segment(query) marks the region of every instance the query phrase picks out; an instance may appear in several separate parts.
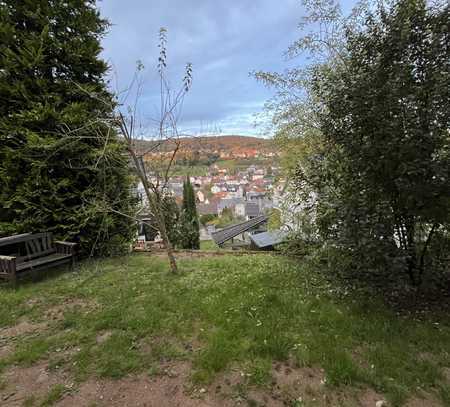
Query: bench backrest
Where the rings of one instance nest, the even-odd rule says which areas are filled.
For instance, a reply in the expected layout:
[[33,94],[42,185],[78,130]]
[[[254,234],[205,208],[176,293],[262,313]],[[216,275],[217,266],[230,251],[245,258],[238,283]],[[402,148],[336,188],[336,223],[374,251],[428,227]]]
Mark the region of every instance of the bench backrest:
[[16,248],[20,245],[25,247],[20,250],[20,255],[16,256],[18,263],[47,255],[55,252],[56,250],[54,246],[52,232],[44,232],[42,233],[17,235],[6,238],[0,239],[0,246],[6,247],[7,246],[11,246]]
[[44,256],[55,252],[56,250],[54,246],[53,241],[52,233],[48,232],[43,232],[45,233],[41,233],[30,235],[29,239],[25,240],[26,254],[24,257],[24,260],[31,259],[38,257]]
[[31,233],[25,233],[23,234],[19,234],[0,238],[0,247],[3,247],[8,246],[22,242],[32,235]]

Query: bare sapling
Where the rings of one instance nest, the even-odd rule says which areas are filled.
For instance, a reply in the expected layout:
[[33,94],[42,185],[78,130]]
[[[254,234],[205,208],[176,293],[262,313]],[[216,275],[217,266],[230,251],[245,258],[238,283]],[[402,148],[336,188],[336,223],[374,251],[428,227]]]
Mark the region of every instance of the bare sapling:
[[[185,96],[191,87],[192,81],[192,65],[187,63],[181,87],[174,92],[171,88],[167,76],[166,30],[162,27],[160,34],[158,68],[160,87],[160,110],[159,117],[154,120],[153,134],[146,134],[146,139],[152,141],[151,147],[147,149],[140,147],[139,141],[143,139],[141,132],[136,119],[136,107],[141,84],[137,84],[136,99],[134,109],[128,108],[128,115],[119,110],[115,116],[115,123],[124,139],[137,176],[143,187],[148,204],[148,209],[154,218],[155,226],[160,235],[169,260],[171,272],[178,273],[177,265],[173,250],[173,245],[169,238],[166,227],[163,206],[163,197],[167,194],[171,172],[181,145],[180,135],[178,131],[177,124]],[[138,64],[138,70],[142,70],[142,65]]]

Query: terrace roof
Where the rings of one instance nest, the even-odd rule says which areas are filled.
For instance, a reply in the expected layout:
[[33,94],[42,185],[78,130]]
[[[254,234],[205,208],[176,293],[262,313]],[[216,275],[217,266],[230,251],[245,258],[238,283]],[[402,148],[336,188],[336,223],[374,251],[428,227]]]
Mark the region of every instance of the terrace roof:
[[269,231],[256,234],[250,236],[251,241],[259,248],[263,248],[273,246],[283,242],[286,238],[288,233],[280,230],[272,230],[274,231]]
[[265,215],[261,215],[248,221],[236,224],[222,229],[216,232],[212,233],[212,237],[215,242],[219,246],[229,240],[264,223],[268,220],[269,216]]

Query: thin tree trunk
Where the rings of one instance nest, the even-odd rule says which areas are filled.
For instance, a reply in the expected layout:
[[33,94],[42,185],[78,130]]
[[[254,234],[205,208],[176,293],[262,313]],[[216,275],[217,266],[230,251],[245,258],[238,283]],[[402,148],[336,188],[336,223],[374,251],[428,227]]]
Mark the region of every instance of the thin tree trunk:
[[161,232],[161,237],[162,237],[166,252],[169,260],[170,268],[172,273],[176,274],[178,273],[178,269],[175,257],[173,253],[173,249],[172,245],[167,236],[167,234],[165,230],[165,226],[163,226],[164,232]]
[[424,270],[425,256],[428,249],[429,244],[431,241],[434,233],[437,228],[438,224],[433,224],[431,229],[427,237],[426,241],[422,250],[419,262],[419,267],[418,274],[419,284],[423,283],[422,282]]
[[175,258],[173,252],[173,248],[167,233],[165,222],[163,215],[163,210],[160,204],[159,196],[154,197],[154,202],[155,210],[154,210],[158,225],[159,232],[161,233],[161,237],[163,241],[164,247],[166,251],[169,261],[171,272],[175,274],[178,273],[178,269]]
[[149,203],[152,209],[157,220],[159,232],[160,232],[164,247],[166,251],[169,261],[171,272],[175,274],[178,270],[175,258],[173,254],[173,249],[171,243],[168,238],[164,220],[161,207],[158,202],[158,198],[151,193],[146,176],[141,167],[141,163],[134,151],[132,147],[130,139],[126,138],[128,145],[128,149],[131,156],[134,162],[136,169],[138,175],[142,183]]

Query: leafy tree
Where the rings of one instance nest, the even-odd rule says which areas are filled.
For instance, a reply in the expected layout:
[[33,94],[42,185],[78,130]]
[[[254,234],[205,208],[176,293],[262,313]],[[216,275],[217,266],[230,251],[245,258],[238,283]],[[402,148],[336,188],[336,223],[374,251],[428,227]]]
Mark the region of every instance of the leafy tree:
[[225,207],[222,211],[221,215],[214,220],[213,223],[216,227],[221,228],[232,225],[232,224],[237,222],[237,219],[235,219],[233,211],[231,208]]
[[282,225],[282,221],[281,212],[279,209],[273,208],[269,211],[269,213],[268,230],[276,230],[280,229]]
[[179,226],[181,217],[180,210],[176,202],[174,197],[169,195],[165,195],[163,199],[162,205],[165,223],[166,229],[170,242],[176,247],[180,246],[181,242],[181,238]]
[[[449,150],[450,96],[448,63],[450,56],[449,5],[444,3],[431,6],[421,0],[400,0],[387,7],[380,2],[375,10],[355,10],[350,19],[341,17],[337,6],[329,2],[320,3],[323,7],[316,8],[310,21],[325,26],[321,34],[308,34],[291,47],[290,52],[295,54],[306,49],[317,56],[316,63],[306,69],[290,71],[287,75],[259,74],[259,78],[279,88],[279,99],[275,106],[275,124],[278,129],[278,140],[287,153],[285,163],[292,180],[293,199],[297,205],[310,213],[318,236],[333,247],[342,249],[354,260],[351,266],[361,270],[404,270],[414,284],[421,284],[425,269],[443,269],[440,261],[448,247],[450,216]],[[333,32],[329,37],[320,36],[325,32]]]
[[199,219],[201,224],[205,226],[216,219],[217,217],[217,215],[213,214],[203,214],[205,215],[201,215]]
[[[100,40],[109,23],[100,17],[94,0],[69,0],[64,2],[51,0],[0,1],[0,204],[0,233],[4,235],[23,232],[52,231],[57,237],[80,241],[83,253],[110,254],[127,248],[134,232],[132,223],[126,218],[111,211],[105,211],[105,207],[127,214],[131,213],[134,204],[130,194],[132,183],[122,145],[116,134],[98,119],[110,117],[112,112],[108,106],[89,97],[86,92],[95,93],[100,99],[113,101],[103,79],[108,67],[98,56],[101,51]],[[78,129],[75,134],[68,129]]]
[[340,163],[342,169],[339,174],[340,179],[333,178],[341,197],[334,221],[342,224],[342,237],[357,251],[375,251],[380,259],[386,254],[401,261],[413,283],[421,283],[428,248],[436,231],[450,222],[449,139],[450,117],[450,95],[448,62],[450,58],[449,35],[450,6],[437,10],[429,9],[423,0],[402,0],[389,9],[382,8],[368,17],[364,31],[347,33],[345,64],[333,70],[324,69],[317,72],[314,79],[314,90],[324,105],[319,117],[321,130],[327,142],[335,147],[330,152],[330,159]]
[[200,238],[198,217],[196,208],[195,193],[188,175],[183,185],[183,202],[181,216],[181,228],[182,233],[181,240],[181,246],[185,249],[200,249]]

